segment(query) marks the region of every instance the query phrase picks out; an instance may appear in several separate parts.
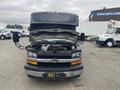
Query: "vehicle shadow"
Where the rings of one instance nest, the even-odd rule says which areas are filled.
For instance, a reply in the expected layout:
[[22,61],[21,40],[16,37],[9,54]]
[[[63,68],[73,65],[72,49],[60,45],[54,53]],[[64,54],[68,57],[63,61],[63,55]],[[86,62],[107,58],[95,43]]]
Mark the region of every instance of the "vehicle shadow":
[[[43,80],[39,78],[28,78],[29,79],[29,84],[30,84],[30,86],[33,86],[33,87],[36,86],[36,87],[47,88],[48,87],[51,90],[53,88],[55,89],[56,88],[57,90],[64,90],[60,88],[70,88],[72,85],[75,85],[73,83],[77,81],[80,81],[80,79],[79,78],[74,78],[74,79],[66,79],[66,80]],[[71,90],[72,88],[70,89]],[[58,89],[57,88],[58,88]]]

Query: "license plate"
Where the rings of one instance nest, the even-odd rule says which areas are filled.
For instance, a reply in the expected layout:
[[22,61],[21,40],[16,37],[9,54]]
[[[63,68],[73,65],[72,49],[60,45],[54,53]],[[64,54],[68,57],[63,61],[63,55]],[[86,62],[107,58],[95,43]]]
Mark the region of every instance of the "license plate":
[[63,73],[51,72],[47,73],[44,73],[43,76],[44,79],[64,79],[65,78],[65,74]]
[[48,72],[47,77],[51,78],[55,77],[56,73],[52,72],[50,73],[49,74]]

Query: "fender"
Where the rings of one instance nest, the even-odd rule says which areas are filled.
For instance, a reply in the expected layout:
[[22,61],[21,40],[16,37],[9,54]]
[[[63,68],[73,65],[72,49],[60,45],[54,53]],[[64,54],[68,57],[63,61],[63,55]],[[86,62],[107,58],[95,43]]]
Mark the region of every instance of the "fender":
[[112,41],[114,46],[115,42],[116,43],[114,39],[113,38],[109,38],[105,41],[104,45],[107,41]]

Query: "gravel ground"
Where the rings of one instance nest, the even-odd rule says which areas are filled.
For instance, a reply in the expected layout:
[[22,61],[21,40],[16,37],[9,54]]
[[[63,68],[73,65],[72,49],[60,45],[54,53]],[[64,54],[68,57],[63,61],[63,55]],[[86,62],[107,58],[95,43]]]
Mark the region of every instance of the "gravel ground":
[[[120,90],[120,47],[108,48],[103,48],[97,47],[94,43],[86,42],[85,43],[83,47],[82,45],[83,51],[82,58],[84,65],[84,71],[80,78],[72,80],[60,81],[45,81],[38,79],[34,78],[32,79],[27,77],[24,71],[24,66],[26,59],[26,51],[19,50],[14,44],[12,41],[13,40],[0,40],[0,90]],[[21,41],[24,45],[28,43],[28,39],[22,39]]]

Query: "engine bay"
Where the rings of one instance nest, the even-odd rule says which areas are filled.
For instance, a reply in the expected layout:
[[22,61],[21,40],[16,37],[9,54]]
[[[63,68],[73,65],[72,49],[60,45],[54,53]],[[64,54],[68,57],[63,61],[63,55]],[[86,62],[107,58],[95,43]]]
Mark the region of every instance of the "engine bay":
[[47,40],[43,40],[38,42],[32,43],[29,47],[28,45],[27,51],[29,52],[33,52],[37,53],[37,58],[71,58],[73,53],[74,53],[78,52],[78,48],[77,44],[75,44],[72,42],[67,41],[63,40],[49,40],[51,41]]

